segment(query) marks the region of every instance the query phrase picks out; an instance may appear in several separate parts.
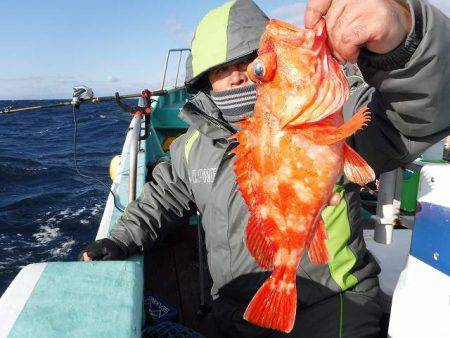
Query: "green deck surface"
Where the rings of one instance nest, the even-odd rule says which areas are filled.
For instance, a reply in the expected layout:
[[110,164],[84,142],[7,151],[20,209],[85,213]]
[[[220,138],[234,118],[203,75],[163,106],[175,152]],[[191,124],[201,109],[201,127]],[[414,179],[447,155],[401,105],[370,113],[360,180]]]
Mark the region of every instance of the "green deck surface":
[[12,338],[19,337],[115,337],[140,337],[141,333],[142,311],[142,292],[143,286],[142,263],[138,261],[86,262],[63,262],[49,263],[43,272],[28,301],[18,318],[8,337]]

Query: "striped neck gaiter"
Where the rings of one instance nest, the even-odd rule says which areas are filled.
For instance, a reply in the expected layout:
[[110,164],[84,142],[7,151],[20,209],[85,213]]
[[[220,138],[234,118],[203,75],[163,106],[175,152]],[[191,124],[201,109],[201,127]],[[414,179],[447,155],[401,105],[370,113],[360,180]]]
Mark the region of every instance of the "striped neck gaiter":
[[211,91],[210,94],[213,101],[220,110],[225,121],[232,123],[241,121],[244,117],[251,116],[253,113],[255,103],[257,95],[255,83],[247,86],[241,87],[219,92],[215,92]]

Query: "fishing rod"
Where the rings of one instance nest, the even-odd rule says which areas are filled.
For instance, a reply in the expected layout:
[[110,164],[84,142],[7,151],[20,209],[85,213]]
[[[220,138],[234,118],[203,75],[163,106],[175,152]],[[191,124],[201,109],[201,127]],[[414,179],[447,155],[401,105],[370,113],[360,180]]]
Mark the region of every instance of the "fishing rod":
[[163,89],[152,91],[147,90],[147,89],[140,93],[136,94],[120,95],[117,93],[113,96],[95,97],[92,89],[86,86],[81,85],[73,87],[74,91],[73,96],[71,101],[67,101],[53,104],[32,106],[15,108],[7,107],[0,110],[0,114],[8,114],[18,112],[42,109],[61,107],[68,106],[73,106],[78,109],[80,104],[91,104],[107,102],[116,101],[116,102],[122,99],[138,98],[144,95],[149,96],[162,96],[168,94],[167,90]]

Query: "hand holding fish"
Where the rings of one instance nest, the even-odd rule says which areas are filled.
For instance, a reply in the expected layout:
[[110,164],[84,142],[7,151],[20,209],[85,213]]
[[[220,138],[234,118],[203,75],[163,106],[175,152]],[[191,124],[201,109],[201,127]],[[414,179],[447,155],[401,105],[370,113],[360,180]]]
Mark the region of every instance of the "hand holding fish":
[[305,28],[313,28],[321,18],[325,18],[328,34],[328,43],[334,57],[341,62],[356,62],[361,46],[372,52],[382,54],[392,51],[404,41],[411,30],[412,22],[407,2],[403,0],[373,0],[369,1],[351,0],[309,0],[307,6],[305,14]]

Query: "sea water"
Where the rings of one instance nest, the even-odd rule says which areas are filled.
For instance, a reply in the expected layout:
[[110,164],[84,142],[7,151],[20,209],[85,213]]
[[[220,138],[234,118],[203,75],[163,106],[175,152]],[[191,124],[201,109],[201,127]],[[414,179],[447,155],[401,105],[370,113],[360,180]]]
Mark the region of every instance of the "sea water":
[[[6,115],[0,114],[0,296],[21,268],[30,263],[49,261],[67,261],[76,260],[81,250],[94,239],[100,222],[108,193],[103,187],[94,180],[87,179],[78,175],[74,168],[73,132],[74,126],[72,108],[70,107],[20,112]],[[84,173],[102,179],[108,187],[111,184],[108,174],[109,163],[112,157],[121,152],[130,117],[113,103],[83,104],[76,114],[78,124],[77,157],[80,170]],[[38,101],[0,101],[0,108],[53,104],[61,101],[50,100]]]

